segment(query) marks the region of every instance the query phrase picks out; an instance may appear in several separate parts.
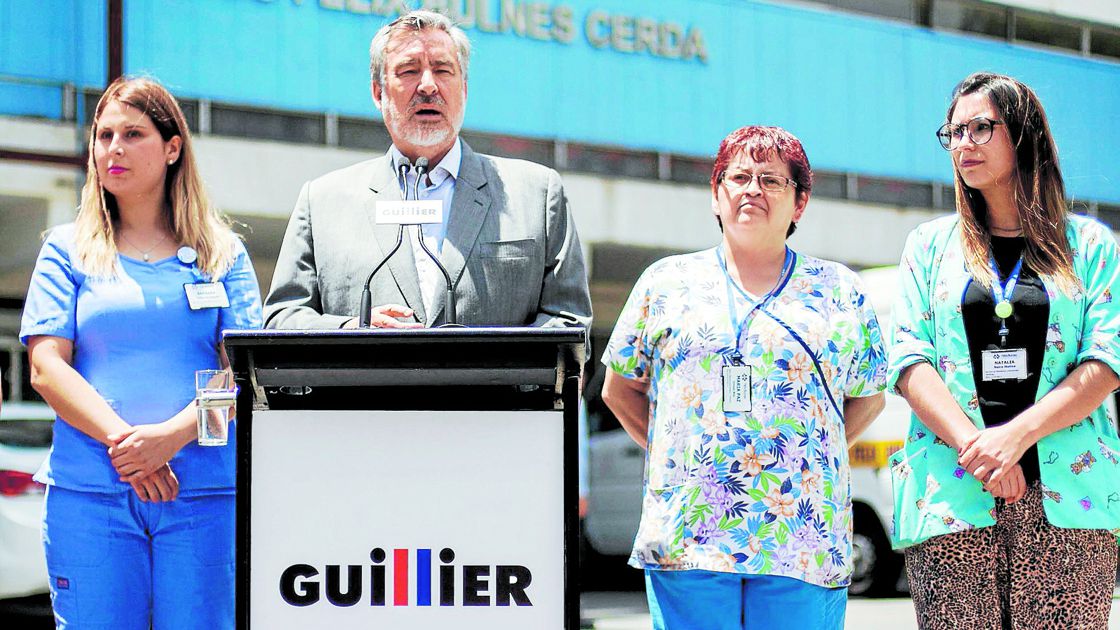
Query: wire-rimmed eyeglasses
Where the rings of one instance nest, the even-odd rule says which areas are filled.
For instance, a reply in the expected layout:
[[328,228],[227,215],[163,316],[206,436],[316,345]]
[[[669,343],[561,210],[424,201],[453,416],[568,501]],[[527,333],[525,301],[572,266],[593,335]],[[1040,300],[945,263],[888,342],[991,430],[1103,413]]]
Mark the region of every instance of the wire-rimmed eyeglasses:
[[942,147],[947,150],[953,150],[960,144],[966,132],[971,141],[978,146],[990,142],[995,125],[1003,124],[1003,121],[990,119],[985,117],[977,117],[963,124],[946,123],[937,130],[937,137]]
[[724,182],[728,182],[735,188],[747,188],[753,180],[757,177],[761,189],[766,192],[775,193],[779,193],[784,191],[791,186],[796,188],[798,183],[794,180],[780,175],[764,173],[762,174],[755,174],[744,171],[737,171],[733,172],[725,172],[722,178]]

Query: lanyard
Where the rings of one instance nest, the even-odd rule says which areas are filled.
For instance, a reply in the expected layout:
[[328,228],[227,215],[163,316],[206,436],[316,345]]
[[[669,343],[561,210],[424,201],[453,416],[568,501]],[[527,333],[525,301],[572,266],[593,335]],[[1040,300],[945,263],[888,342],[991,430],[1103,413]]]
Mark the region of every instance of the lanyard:
[[743,359],[739,346],[743,333],[748,329],[754,315],[782,290],[792,274],[794,265],[795,255],[786,245],[782,271],[777,282],[771,290],[754,303],[740,321],[738,317],[733,287],[737,288],[729,273],[721,248],[717,247],[716,252],[717,259],[724,274],[731,322],[736,331],[735,348],[730,357],[733,365],[743,365]]
[[1005,345],[1007,336],[1009,332],[1006,321],[1012,314],[1014,309],[1010,301],[1015,287],[1019,278],[1023,262],[1023,257],[1021,253],[1019,259],[1005,283],[1001,284],[999,280],[999,269],[993,258],[989,258],[989,264],[995,277],[991,290],[995,307],[995,315],[1001,319],[1001,326],[998,332],[1001,338],[1001,347]]

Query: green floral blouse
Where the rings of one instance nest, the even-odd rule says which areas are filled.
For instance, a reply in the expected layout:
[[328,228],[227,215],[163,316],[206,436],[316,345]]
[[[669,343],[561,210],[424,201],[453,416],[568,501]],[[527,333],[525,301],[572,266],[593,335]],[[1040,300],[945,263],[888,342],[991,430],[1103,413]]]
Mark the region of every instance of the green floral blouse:
[[[977,427],[983,427],[960,305],[969,277],[964,261],[957,216],[950,216],[921,225],[909,235],[900,264],[900,292],[893,312],[892,341],[889,351],[890,387],[894,387],[903,369],[923,360],[933,365],[957,401]],[[1073,215],[1067,220],[1067,236],[1072,247],[1074,270],[1083,287],[1070,295],[1062,293],[1050,277],[1042,277],[1050,302],[1049,320],[1037,401],[1058,385],[1078,364],[1098,359],[1120,374],[1120,304],[1112,296],[1120,287],[1120,262],[1114,237],[1105,226],[1089,218]],[[911,546],[940,534],[994,525],[994,499],[975,478],[957,464],[958,452],[943,441],[913,415],[906,446],[890,458],[896,506],[891,540],[896,548]],[[1037,444],[1045,511],[1048,521],[1057,527],[1109,529],[1120,535],[1120,446],[1115,423],[1102,406],[1077,424],[1042,438]]]

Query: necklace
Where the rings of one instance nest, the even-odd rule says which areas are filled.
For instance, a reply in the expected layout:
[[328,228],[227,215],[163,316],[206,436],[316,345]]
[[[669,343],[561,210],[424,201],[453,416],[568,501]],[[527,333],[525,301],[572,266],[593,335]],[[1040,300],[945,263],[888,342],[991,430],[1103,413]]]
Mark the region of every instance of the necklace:
[[1020,226],[1015,227],[1011,228],[998,227],[993,225],[988,228],[993,232],[998,232],[1012,234],[1018,233],[1022,231],[1022,227]]
[[161,238],[147,250],[139,247],[126,236],[122,229],[120,232],[121,237],[132,247],[141,253],[144,262],[150,262],[150,253],[153,251],[166,240],[168,234],[165,232]]

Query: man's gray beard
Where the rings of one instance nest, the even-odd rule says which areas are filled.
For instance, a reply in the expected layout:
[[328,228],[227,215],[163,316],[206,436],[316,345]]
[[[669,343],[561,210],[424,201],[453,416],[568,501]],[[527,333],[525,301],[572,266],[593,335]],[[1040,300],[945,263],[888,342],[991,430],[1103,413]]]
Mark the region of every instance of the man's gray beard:
[[422,147],[428,147],[437,146],[445,142],[450,138],[456,137],[461,129],[464,111],[460,111],[457,117],[450,119],[451,129],[440,126],[433,126],[429,127],[422,124],[409,125],[408,129],[400,122],[404,117],[386,93],[382,91],[381,109],[385,123],[389,130],[391,137],[399,137],[410,144]]

